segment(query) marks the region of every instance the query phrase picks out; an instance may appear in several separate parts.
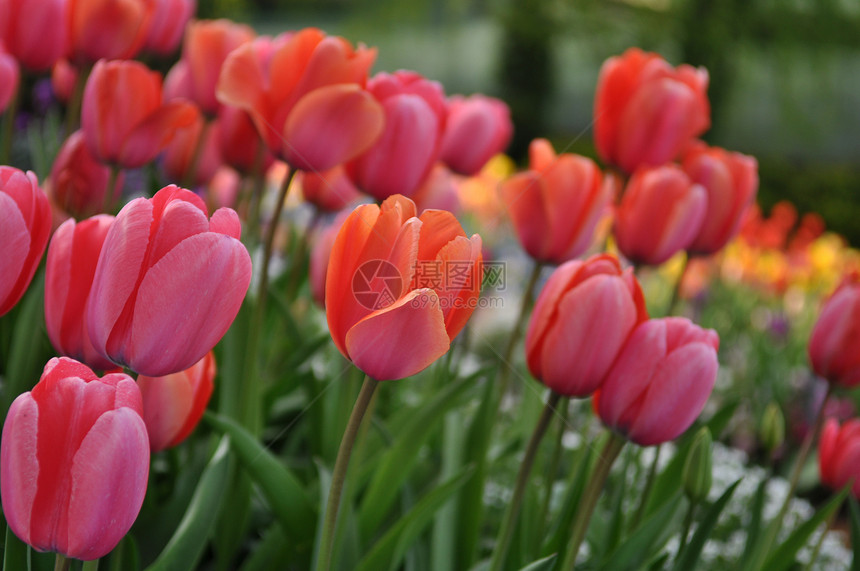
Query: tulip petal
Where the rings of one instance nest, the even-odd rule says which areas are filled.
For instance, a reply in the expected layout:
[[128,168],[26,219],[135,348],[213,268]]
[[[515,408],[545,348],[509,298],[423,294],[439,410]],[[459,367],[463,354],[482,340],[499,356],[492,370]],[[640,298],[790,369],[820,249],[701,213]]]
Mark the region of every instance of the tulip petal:
[[228,208],[220,208],[213,213],[209,221],[209,230],[213,232],[223,234],[234,238],[238,240],[241,238],[241,223],[235,210]]
[[192,387],[184,371],[161,377],[149,377],[142,375],[137,379],[143,398],[143,408],[145,422],[149,436],[149,444],[152,451],[156,452],[167,448],[174,437],[178,434],[190,412],[192,407],[193,395]]
[[[135,371],[148,376],[161,376],[186,369],[202,358],[224,335],[235,317],[250,283],[251,263],[247,250],[239,241],[223,234],[208,232],[190,237],[179,244],[147,271],[139,287],[130,333],[130,343],[126,343],[128,363]],[[198,301],[200,297],[222,300],[219,306],[211,307]],[[174,339],[188,339],[190,344],[175,343]]]
[[8,412],[3,429],[0,469],[0,495],[2,495],[2,509],[8,524],[15,534],[26,542],[31,544],[31,518],[33,505],[38,488],[37,484],[40,470],[37,454],[37,447],[39,412],[37,404],[30,393],[24,393],[15,399]]
[[354,325],[346,335],[346,345],[349,357],[357,367],[376,380],[391,380],[405,378],[421,371],[447,352],[450,346],[450,340],[447,334],[438,298],[433,290],[424,288],[412,291],[389,307],[373,313]]
[[69,522],[67,544],[58,550],[69,556],[84,560],[98,559],[110,552],[128,531],[138,515],[146,491],[149,466],[149,443],[145,425],[139,414],[128,408],[121,408],[103,413],[86,435],[71,464],[72,485],[68,511]]
[[164,205],[164,210],[159,212],[158,207],[154,205],[156,217],[155,231],[150,240],[149,253],[144,266],[153,266],[173,248],[189,237],[208,231],[210,226],[206,216],[196,205],[182,200],[170,200]]
[[164,149],[172,139],[177,129],[191,127],[199,116],[199,112],[195,106],[185,101],[172,101],[163,104],[155,111],[149,115],[131,131],[123,142],[117,160],[124,168],[136,168],[142,166],[156,157],[160,151]]
[[[482,261],[481,238],[476,234],[469,239],[464,236],[457,236],[439,251],[437,258],[442,270],[442,286],[435,289],[440,298],[448,336],[453,340],[463,328],[476,308],[481,289],[483,273]],[[422,236],[426,230],[422,228]]]
[[437,255],[442,248],[457,237],[467,237],[456,217],[451,212],[444,210],[435,210],[431,209],[423,212],[420,217],[422,226],[417,255],[417,260],[435,260]]
[[10,302],[6,308],[8,297],[17,283],[29,254],[31,241],[30,232],[20,210],[14,200],[4,192],[0,191],[0,244],[4,245],[0,256],[0,316],[12,307]]
[[543,177],[540,173],[528,171],[514,175],[502,183],[500,187],[501,198],[515,227],[517,236],[521,243],[524,250],[532,257],[540,261],[545,261],[549,255],[547,228],[549,228],[549,215],[547,211],[548,206],[545,200],[545,193]]

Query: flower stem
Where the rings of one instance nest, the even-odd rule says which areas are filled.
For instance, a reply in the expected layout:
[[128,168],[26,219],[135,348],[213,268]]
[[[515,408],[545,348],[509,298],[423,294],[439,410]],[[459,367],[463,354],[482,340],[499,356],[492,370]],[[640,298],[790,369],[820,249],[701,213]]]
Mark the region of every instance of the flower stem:
[[109,164],[109,173],[102,206],[102,211],[107,214],[113,214],[115,192],[114,191],[116,184],[117,184],[120,171],[120,167],[115,164]]
[[678,303],[680,299],[680,291],[686,274],[689,267],[690,255],[685,255],[679,275],[672,289],[671,295],[667,307],[666,305],[665,315],[668,316],[674,315]]
[[57,553],[55,558],[55,562],[54,571],[69,571],[71,564],[71,559],[66,557],[61,554]]
[[335,462],[323,525],[316,571],[328,571],[331,567],[339,506],[352,450],[362,422],[375,390],[379,382],[366,375],[344,432]]
[[685,517],[682,529],[682,533],[678,550],[676,556],[676,564],[680,559],[686,546],[697,504],[695,501],[690,501]]
[[19,85],[15,90],[8,105],[3,119],[2,130],[2,142],[0,142],[0,164],[5,165],[9,165],[12,154],[12,144],[15,120],[16,119],[21,89],[19,80]]
[[533,463],[540,443],[556,411],[561,395],[551,390],[549,397],[544,407],[527,446],[524,457],[521,463],[514,490],[513,495],[507,509],[502,523],[490,566],[490,571],[501,571],[513,534]]
[[502,358],[501,369],[498,380],[500,388],[500,395],[503,397],[506,392],[513,364],[512,362],[514,350],[519,340],[531,306],[534,291],[542,269],[544,265],[539,262],[535,262],[531,275],[523,294],[519,313]]
[[662,448],[662,444],[655,446],[655,454],[649,469],[645,484],[640,499],[639,505],[630,526],[631,529],[635,529],[644,514],[653,484],[656,477],[657,465],[658,467],[660,453]]
[[543,537],[548,520],[553,488],[554,479],[558,471],[563,449],[563,441],[567,426],[565,421],[567,417],[570,402],[570,398],[565,398],[559,404],[557,408],[560,413],[557,433],[552,455],[545,475],[546,479],[546,488],[542,506],[538,523],[540,529],[538,533],[538,537]]
[[570,542],[562,564],[558,569],[563,570],[573,570],[577,555],[586,534],[587,528],[612,466],[626,442],[624,438],[613,432],[609,432],[609,438],[605,444],[600,456],[583,493],[582,500],[574,520]]
[[95,559],[88,561],[84,561],[82,567],[82,571],[97,571],[99,566],[99,559]]

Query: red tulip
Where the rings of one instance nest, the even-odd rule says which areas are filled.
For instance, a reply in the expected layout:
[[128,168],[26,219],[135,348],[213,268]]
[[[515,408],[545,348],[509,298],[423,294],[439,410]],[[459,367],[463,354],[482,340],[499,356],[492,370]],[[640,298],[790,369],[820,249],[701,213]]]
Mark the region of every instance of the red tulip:
[[0,42],[0,113],[6,110],[15,95],[19,85],[20,75],[18,65],[14,57],[6,52],[2,42]]
[[[199,115],[192,126],[178,131],[165,149],[162,162],[162,166],[168,179],[179,182],[187,180],[193,170],[192,185],[196,186],[205,184],[209,182],[223,162],[220,151],[220,125],[216,119],[206,123],[204,117]],[[203,146],[198,149],[200,136],[204,137]]]
[[98,559],[112,550],[128,531],[139,513],[147,486],[150,454],[146,429],[141,414],[141,394],[134,380],[120,372],[99,378],[85,365],[64,357],[51,359],[33,390],[20,395],[11,406],[3,428],[0,456],[0,481],[3,509],[7,522],[15,534],[38,551],[54,551],[68,557],[85,560]]
[[187,369],[202,358],[224,335],[237,314],[250,282],[251,264],[248,252],[239,240],[240,222],[234,210],[221,208],[208,219],[207,209],[198,195],[172,185],[159,190],[152,199],[139,198],[130,202],[121,210],[107,235],[96,270],[87,311],[87,328],[95,350],[116,363],[148,376],[162,376]]
[[860,385],[860,281],[853,279],[842,284],[824,304],[811,334],[808,349],[810,361],[816,374],[839,386],[851,388]]
[[525,350],[530,371],[534,377],[556,392],[571,397],[586,397],[599,388],[610,367],[633,329],[648,317],[641,288],[631,269],[622,270],[617,258],[602,253],[585,261],[573,260],[558,267],[550,277],[537,300],[527,332]]
[[218,112],[219,132],[219,147],[224,162],[244,174],[253,174],[258,171],[265,172],[274,163],[274,158],[258,132],[249,114],[244,110],[224,104]]
[[150,0],[67,0],[69,15],[69,41],[73,60],[77,63],[93,63],[101,59],[129,59],[135,57],[143,46],[148,34],[151,20],[155,10],[155,3]]
[[384,109],[385,125],[380,137],[372,146],[347,165],[347,172],[358,187],[378,200],[382,200],[394,194],[412,196],[429,174],[439,156],[439,147],[445,124],[446,114],[444,93],[440,84],[426,79],[414,72],[400,71],[393,74],[379,73],[368,84],[368,90]]
[[34,275],[46,247],[51,229],[51,211],[48,199],[39,187],[35,174],[30,172],[25,173],[10,166],[0,166],[0,255],[0,316],[8,312],[22,297]]
[[213,382],[216,372],[214,354],[210,351],[199,361],[187,370],[160,377],[139,376],[137,380],[143,399],[143,417],[149,437],[150,448],[152,452],[157,452],[177,445],[187,438],[198,424],[206,408],[214,388]]
[[164,56],[172,54],[177,48],[182,40],[186,27],[196,8],[196,0],[155,0],[155,8],[144,45],[145,49],[156,54]]
[[[78,130],[68,137],[61,147],[52,167],[50,178],[51,182],[51,193],[55,202],[66,212],[78,218],[88,217],[110,209],[119,197],[123,184],[124,175],[119,172],[111,192],[107,188],[110,177],[110,169],[92,156],[82,131]],[[106,202],[107,193],[110,192],[111,198]]]
[[69,102],[74,92],[78,77],[79,72],[67,59],[61,59],[52,67],[51,78],[51,83],[54,94],[58,101],[65,103]]
[[327,273],[325,303],[329,330],[338,349],[360,369],[376,380],[400,379],[419,372],[448,351],[451,342],[464,326],[477,305],[482,275],[481,239],[477,234],[467,238],[459,223],[449,212],[429,210],[417,218],[414,202],[402,196],[394,195],[384,201],[381,207],[374,204],[361,205],[352,212],[342,226],[333,245]]
[[217,96],[221,102],[239,107],[248,111],[271,151],[298,170],[325,171],[350,159],[369,147],[381,133],[384,119],[381,106],[364,89],[368,70],[373,63],[376,52],[361,46],[354,50],[345,39],[326,35],[318,29],[309,28],[293,33],[283,34],[273,39],[260,38],[233,51],[224,63],[218,83]]
[[837,419],[829,418],[826,422],[820,438],[818,458],[821,483],[834,490],[838,490],[852,482],[852,493],[856,498],[860,498],[860,419],[853,418],[840,425]]
[[130,168],[140,167],[153,159],[169,143],[177,129],[192,125],[198,113],[191,103],[176,101],[162,103],[162,84],[160,75],[140,63],[132,61],[100,61],[94,67],[84,90],[82,109],[82,128],[87,143],[93,155],[103,162]]
[[681,169],[673,165],[649,169],[641,169],[631,177],[616,213],[614,232],[619,250],[630,260],[638,264],[660,264],[679,251],[687,248],[700,230],[704,219],[707,205],[707,193],[701,185],[694,184]]
[[570,153],[556,155],[550,143],[544,139],[535,139],[530,146],[530,167],[528,171],[517,174],[504,181],[500,188],[501,197],[507,208],[521,244],[528,254],[538,261],[558,264],[582,255],[592,243],[596,225],[606,212],[614,194],[614,188],[608,179],[604,182],[601,171],[591,159]]
[[634,330],[608,374],[596,398],[596,407],[602,420],[608,427],[641,446],[653,445],[672,440],[681,435],[701,413],[714,385],[718,368],[717,353],[719,338],[715,331],[702,329],[685,318],[670,317],[645,321]]
[[0,0],[0,37],[8,50],[23,67],[33,71],[40,72],[51,68],[67,51],[67,24],[66,0]]
[[703,143],[697,142],[684,153],[682,167],[692,182],[701,185],[707,193],[707,204],[705,217],[702,226],[688,249],[691,253],[708,255],[717,252],[738,233],[742,218],[748,207],[754,200],[758,186],[758,169],[756,159],[750,156],[726,151],[716,147],[709,147]]
[[596,147],[602,159],[630,173],[640,166],[657,166],[673,160],[690,141],[707,130],[710,125],[710,107],[707,97],[708,74],[706,70],[685,65],[673,68],[658,55],[631,48],[620,56],[609,58],[601,68],[596,94],[594,114]]
[[321,211],[336,212],[357,201],[362,195],[346,175],[342,167],[336,167],[324,172],[301,172],[297,173],[304,200],[312,204]]
[[55,232],[48,249],[45,285],[45,318],[48,334],[52,344],[58,353],[69,356],[86,364],[94,369],[107,370],[115,367],[112,362],[99,354],[94,348],[85,324],[86,309],[96,267],[103,244],[114,218],[109,215],[99,215],[77,223],[72,219],[66,221]]
[[470,97],[454,96],[449,98],[446,125],[441,145],[440,158],[455,172],[469,176],[476,175],[493,156],[504,151],[513,136],[513,127],[508,106],[503,101],[479,94]]

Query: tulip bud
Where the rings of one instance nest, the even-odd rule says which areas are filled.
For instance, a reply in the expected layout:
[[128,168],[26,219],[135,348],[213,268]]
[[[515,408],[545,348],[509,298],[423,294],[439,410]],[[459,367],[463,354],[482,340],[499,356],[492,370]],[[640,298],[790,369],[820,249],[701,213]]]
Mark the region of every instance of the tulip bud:
[[766,450],[771,453],[784,443],[785,435],[785,420],[782,412],[777,402],[771,402],[766,407],[762,417],[760,429],[760,438]]
[[707,427],[702,427],[696,434],[685,459],[682,474],[683,491],[691,502],[700,502],[706,499],[712,484],[712,439],[710,431]]

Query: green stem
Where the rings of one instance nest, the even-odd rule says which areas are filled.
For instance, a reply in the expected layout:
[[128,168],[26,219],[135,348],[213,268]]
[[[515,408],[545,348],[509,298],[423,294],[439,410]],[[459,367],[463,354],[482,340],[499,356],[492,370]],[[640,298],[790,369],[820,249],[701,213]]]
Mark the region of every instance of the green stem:
[[501,361],[501,369],[498,380],[500,388],[500,396],[506,393],[511,371],[514,367],[512,362],[514,350],[519,340],[531,306],[535,287],[540,276],[543,265],[541,262],[535,262],[531,275],[523,294],[519,313]]
[[80,123],[80,119],[83,96],[86,84],[92,68],[89,64],[78,69],[78,74],[72,94],[66,109],[66,136],[68,136],[76,130]]
[[102,212],[109,214],[113,214],[114,200],[115,193],[114,190],[118,180],[120,168],[117,164],[109,164],[109,174],[104,196],[103,199]]
[[[84,561],[82,567],[82,571],[97,571],[99,566],[99,559],[95,559],[90,561]],[[119,545],[122,546],[122,543]]]
[[760,569],[774,542],[780,530],[791,500],[794,496],[800,477],[801,473],[813,444],[821,431],[824,421],[826,404],[832,392],[832,385],[828,385],[828,389],[816,416],[813,430],[806,435],[800,451],[793,467],[789,482],[789,488],[778,513],[769,526],[767,534],[763,542],[758,549],[751,569]]
[[571,537],[563,562],[559,569],[572,571],[580,548],[586,534],[587,528],[612,466],[626,442],[624,438],[613,432],[609,432],[609,438],[605,444],[600,456],[587,484],[582,496],[582,503],[579,507],[573,523]]
[[553,485],[560,464],[563,448],[563,442],[564,436],[567,426],[565,420],[568,414],[570,399],[565,397],[560,403],[558,409],[560,411],[557,435],[548,469],[545,475],[546,479],[545,494],[538,522],[540,529],[538,533],[538,537],[543,537],[546,525],[548,521],[550,505],[551,505]]
[[58,553],[57,553],[55,558],[55,562],[54,571],[69,571],[71,564],[71,559],[68,558]]
[[339,507],[351,453],[363,419],[379,382],[366,375],[344,432],[335,462],[322,530],[318,560],[316,567],[317,571],[328,571],[331,567]]
[[501,571],[512,537],[534,460],[541,441],[556,411],[561,395],[551,390],[550,395],[538,421],[526,448],[525,455],[521,463],[512,497],[507,509],[502,523],[490,566],[490,571]]
[[249,235],[256,242],[257,233],[259,228],[262,202],[266,179],[264,165],[267,149],[264,141],[260,137],[251,175],[252,184],[251,188],[247,214]]
[[634,517],[630,525],[630,529],[635,529],[644,514],[653,484],[656,477],[656,473],[660,454],[662,448],[662,444],[655,447],[655,454],[650,466],[649,469],[644,488],[640,497],[640,502]]
[[0,143],[0,164],[5,165],[9,165],[12,152],[12,137],[14,130],[14,125],[17,113],[21,89],[19,80],[19,85],[15,90],[5,112],[2,128],[2,143]]
[[205,146],[206,139],[210,126],[210,121],[204,117],[202,126],[194,148],[190,163],[181,181],[181,187],[189,189],[194,185],[195,180],[199,167]]
[[686,546],[697,504],[696,502],[690,501],[685,517],[682,529],[682,533],[678,550],[676,556],[676,564],[680,559]]
[[680,274],[673,287],[669,302],[665,311],[665,316],[670,316],[674,314],[676,310],[676,307],[680,299],[680,291],[689,265],[690,257],[688,253],[684,258],[684,259]]

